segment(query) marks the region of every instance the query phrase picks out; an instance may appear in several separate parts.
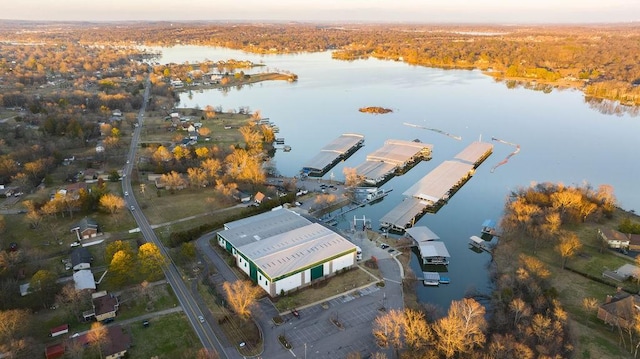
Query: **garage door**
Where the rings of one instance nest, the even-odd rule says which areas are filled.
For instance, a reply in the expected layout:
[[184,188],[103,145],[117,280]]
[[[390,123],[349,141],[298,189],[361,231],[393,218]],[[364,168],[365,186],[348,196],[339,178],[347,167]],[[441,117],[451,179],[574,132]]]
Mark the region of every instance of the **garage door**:
[[318,265],[320,266],[313,267],[311,270],[311,279],[312,281],[319,278],[323,277],[323,265]]

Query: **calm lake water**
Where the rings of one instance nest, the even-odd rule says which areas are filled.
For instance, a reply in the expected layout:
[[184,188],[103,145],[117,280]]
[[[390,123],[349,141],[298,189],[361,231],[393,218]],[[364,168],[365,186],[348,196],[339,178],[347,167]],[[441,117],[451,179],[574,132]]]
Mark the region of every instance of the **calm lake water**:
[[[352,212],[338,226],[345,229],[353,215],[370,217],[375,228],[380,218],[400,202],[404,191],[442,162],[450,159],[471,142],[480,138],[488,142],[493,137],[521,146],[521,151],[492,173],[491,169],[512,152],[514,147],[494,141],[494,153],[477,169],[476,173],[437,214],[426,214],[415,226],[426,225],[444,240],[451,255],[447,276],[451,278],[451,284],[437,287],[418,287],[419,299],[447,309],[451,300],[461,299],[468,290],[491,291],[486,269],[490,256],[486,253],[475,253],[468,248],[469,236],[480,234],[481,223],[488,218],[499,220],[506,196],[516,188],[538,182],[561,182],[568,185],[580,185],[587,182],[596,187],[601,184],[611,184],[622,208],[640,210],[640,152],[637,148],[640,121],[638,117],[604,115],[590,108],[579,91],[568,90],[546,93],[519,88],[510,89],[477,71],[445,70],[417,67],[391,61],[367,60],[348,62],[332,60],[330,53],[286,55],[256,55],[228,49],[190,46],[162,48],[160,63],[232,59],[247,60],[267,65],[247,72],[289,71],[300,76],[297,82],[276,81],[260,83],[224,92],[213,90],[181,94],[179,107],[221,106],[224,110],[248,107],[251,111],[258,110],[280,128],[279,137],[284,137],[292,152],[276,152],[275,161],[279,172],[287,177],[297,175],[305,162],[310,159],[325,145],[343,133],[359,133],[365,135],[365,146],[326,175],[341,181],[343,167],[354,167],[365,160],[367,154],[382,146],[386,139],[418,140],[434,145],[432,160],[420,163],[406,174],[392,179],[382,187],[394,190],[382,202]],[[393,109],[393,113],[382,115],[362,114],[357,109],[367,106],[380,106]],[[459,141],[432,131],[406,126],[405,122],[445,131],[463,138]],[[413,267],[419,271],[418,261],[414,260]]]

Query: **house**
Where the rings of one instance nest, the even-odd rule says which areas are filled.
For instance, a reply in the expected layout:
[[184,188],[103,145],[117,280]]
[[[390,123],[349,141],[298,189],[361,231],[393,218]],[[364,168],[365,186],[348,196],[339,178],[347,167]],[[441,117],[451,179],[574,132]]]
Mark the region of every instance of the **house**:
[[261,192],[257,192],[254,196],[254,202],[257,204],[261,204],[264,200],[267,197]]
[[77,291],[87,290],[96,291],[96,284],[94,276],[90,269],[83,269],[74,272],[73,274],[74,286]]
[[110,359],[123,358],[126,354],[131,345],[131,337],[123,331],[121,326],[115,325],[107,328],[107,343],[102,350],[103,352],[103,358]]
[[632,251],[640,251],[640,235],[638,234],[629,234],[629,242],[628,249]]
[[89,269],[93,260],[92,256],[88,249],[84,247],[76,247],[71,253],[71,259],[72,269],[75,271],[86,269]]
[[250,202],[251,198],[251,195],[241,191],[237,190],[235,190],[233,196],[233,198],[243,203],[245,203]]
[[45,355],[46,359],[54,359],[63,357],[65,353],[65,348],[63,344],[59,343],[57,344],[51,345],[46,347],[45,350]]
[[99,235],[99,227],[97,221],[87,217],[85,217],[77,223],[72,226],[70,230],[71,232],[75,232],[78,242],[84,239],[93,238]]
[[608,295],[604,304],[600,305],[598,309],[597,317],[605,323],[615,327],[626,328],[633,325],[634,321],[634,317],[640,310],[640,296],[626,293],[619,289],[615,296]]
[[628,236],[616,230],[608,228],[598,229],[598,234],[602,240],[606,243],[609,248],[620,249],[629,249],[630,242]]
[[313,222],[287,209],[277,209],[225,224],[225,230],[217,232],[217,243],[235,257],[236,265],[272,297],[309,285],[332,276],[341,271],[352,267],[356,264],[357,247],[338,233],[318,223]]
[[[92,294],[93,315],[97,321],[102,321],[106,319],[114,318],[116,316],[119,306],[119,302],[117,297],[104,291],[100,291]],[[86,319],[86,313],[85,316]]]

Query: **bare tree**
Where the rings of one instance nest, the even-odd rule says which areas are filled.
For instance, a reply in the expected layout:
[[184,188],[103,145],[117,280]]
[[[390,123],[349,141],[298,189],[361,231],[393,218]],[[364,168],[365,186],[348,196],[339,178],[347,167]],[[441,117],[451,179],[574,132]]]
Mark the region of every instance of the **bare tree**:
[[242,318],[247,319],[251,316],[251,310],[262,290],[261,288],[255,285],[251,281],[245,280],[238,280],[232,283],[226,282],[223,283],[223,288],[226,294],[228,302],[234,312],[241,316]]
[[88,331],[87,336],[89,343],[95,347],[99,354],[100,358],[102,357],[103,348],[107,345],[109,341],[108,336],[108,330],[101,322],[95,322],[91,324],[91,329]]

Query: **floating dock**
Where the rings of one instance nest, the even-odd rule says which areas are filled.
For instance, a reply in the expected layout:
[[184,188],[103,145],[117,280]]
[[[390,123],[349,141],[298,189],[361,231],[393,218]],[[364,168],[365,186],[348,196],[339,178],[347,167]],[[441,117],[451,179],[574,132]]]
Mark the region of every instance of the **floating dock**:
[[315,177],[321,177],[326,173],[340,161],[346,159],[364,144],[364,136],[359,134],[344,134],[339,137],[320,150],[320,153],[311,159],[307,164],[303,166],[302,174]]
[[444,243],[440,241],[429,241],[425,242],[419,242],[418,247],[424,265],[448,265],[449,261],[450,255]]
[[355,168],[356,173],[364,178],[366,183],[374,186],[386,181],[395,174],[399,174],[424,159],[430,159],[433,145],[412,141],[398,140],[386,140],[383,146],[367,156],[366,161]]
[[423,272],[423,284],[427,286],[438,286],[440,283],[440,274],[437,272]]
[[486,243],[486,241],[479,237],[475,236],[471,236],[470,239],[471,240],[469,244],[470,244],[472,248],[473,248],[491,253],[491,249]]
[[455,156],[454,159],[466,163],[472,164],[476,168],[485,160],[490,156],[493,150],[493,144],[485,142],[474,141]]
[[395,231],[402,232],[414,225],[416,221],[430,209],[437,209],[446,203],[449,199],[475,172],[475,168],[481,163],[492,153],[493,145],[489,143],[473,142],[458,154],[454,160],[444,161],[402,194],[406,197],[402,203],[381,218],[380,223],[381,227]]

